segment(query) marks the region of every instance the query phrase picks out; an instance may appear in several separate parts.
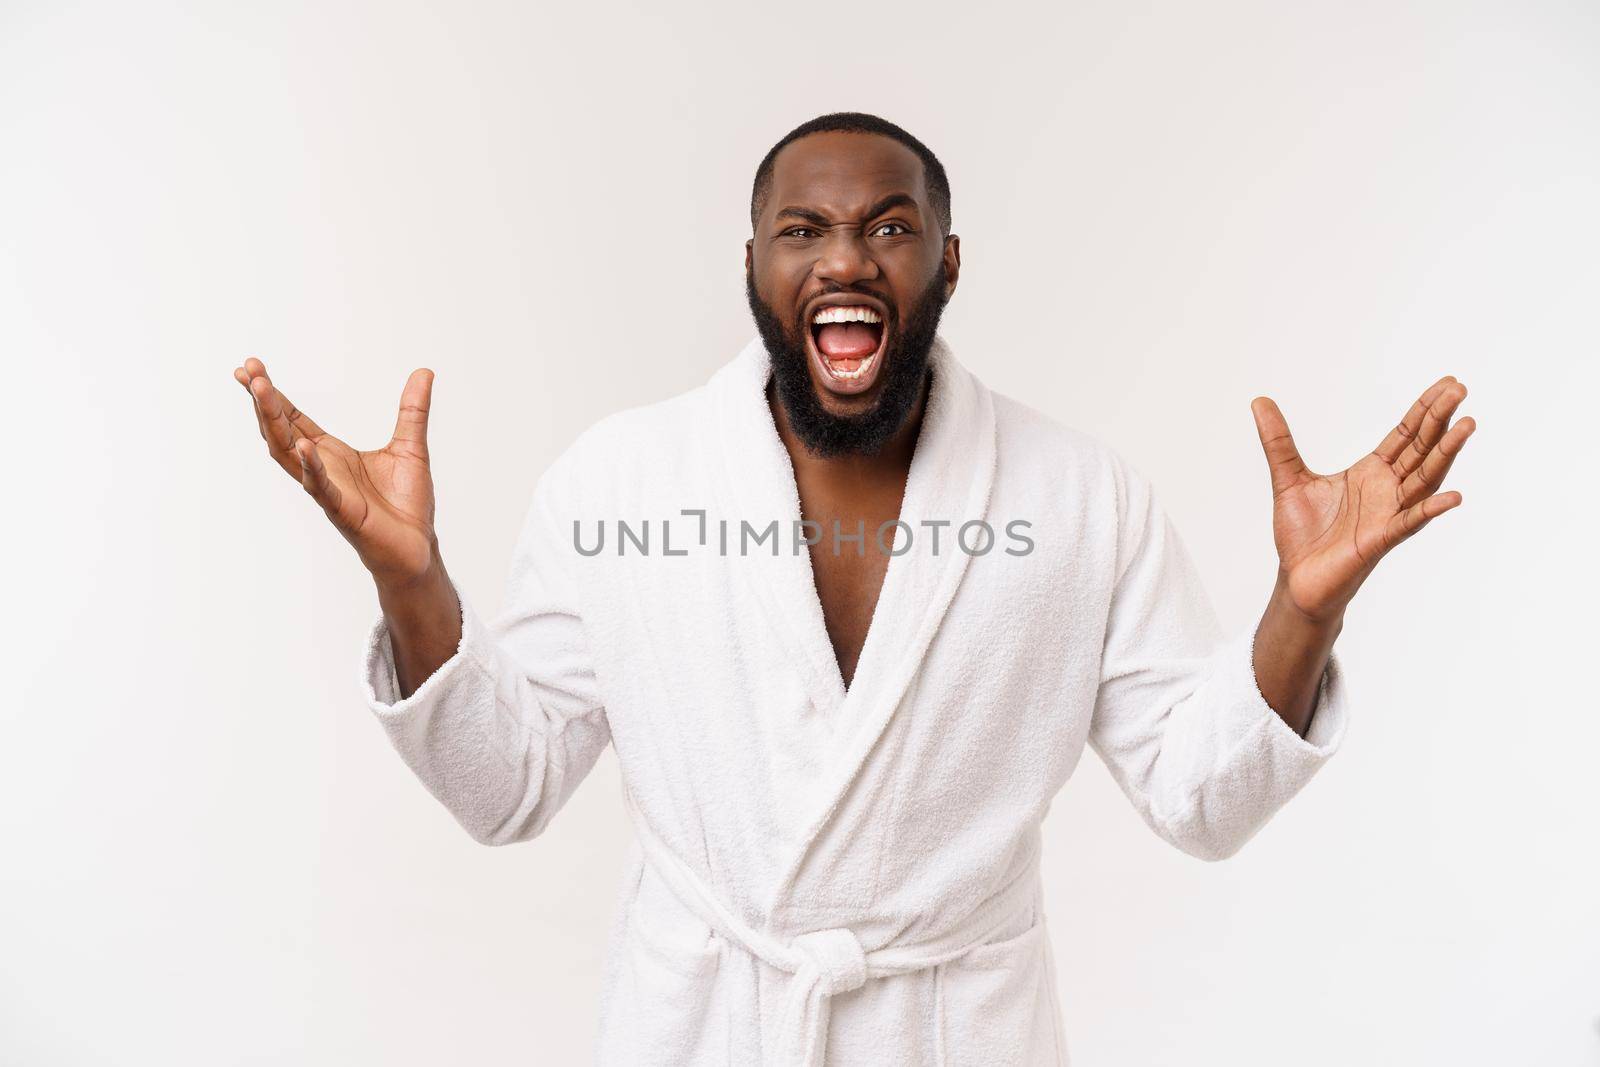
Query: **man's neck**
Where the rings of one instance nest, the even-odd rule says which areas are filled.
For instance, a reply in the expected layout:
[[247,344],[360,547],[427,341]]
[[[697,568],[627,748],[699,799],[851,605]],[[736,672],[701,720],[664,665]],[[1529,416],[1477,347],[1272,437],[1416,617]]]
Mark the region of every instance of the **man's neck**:
[[787,413],[776,395],[773,383],[768,381],[766,395],[780,438],[788,451],[797,481],[803,485],[823,487],[831,493],[851,495],[857,492],[868,492],[886,486],[904,487],[920,430],[932,374],[926,374],[916,400],[901,426],[879,451],[872,455],[849,453],[828,457],[819,456],[807,449],[790,424]]

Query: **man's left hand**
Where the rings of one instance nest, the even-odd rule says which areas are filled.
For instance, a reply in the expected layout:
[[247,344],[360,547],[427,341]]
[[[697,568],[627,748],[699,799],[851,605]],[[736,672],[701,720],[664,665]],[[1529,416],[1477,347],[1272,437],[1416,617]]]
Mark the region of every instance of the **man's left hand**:
[[1451,375],[1430,386],[1376,448],[1347,469],[1331,476],[1311,472],[1300,456],[1281,411],[1269,397],[1256,397],[1250,405],[1270,470],[1274,503],[1274,537],[1280,561],[1280,582],[1297,610],[1313,621],[1338,620],[1360,586],[1383,556],[1424,527],[1430,520],[1462,503],[1461,493],[1438,491],[1451,465],[1476,427],[1471,416],[1449,423],[1468,389]]

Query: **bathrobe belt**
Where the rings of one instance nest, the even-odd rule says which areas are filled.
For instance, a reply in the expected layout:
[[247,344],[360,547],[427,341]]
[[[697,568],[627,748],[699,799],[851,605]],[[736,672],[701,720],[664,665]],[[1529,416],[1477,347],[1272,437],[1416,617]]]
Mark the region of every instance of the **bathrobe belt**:
[[735,914],[701,878],[656,836],[635,809],[627,790],[623,790],[644,858],[678,899],[717,934],[772,966],[793,975],[780,1029],[778,1063],[784,1067],[823,1067],[831,996],[860,988],[867,979],[916,972],[956,959],[992,938],[1034,901],[1039,870],[1037,854],[1005,885],[956,926],[935,937],[911,943],[890,943],[867,952],[851,929],[841,927],[808,932],[785,942],[752,927]]

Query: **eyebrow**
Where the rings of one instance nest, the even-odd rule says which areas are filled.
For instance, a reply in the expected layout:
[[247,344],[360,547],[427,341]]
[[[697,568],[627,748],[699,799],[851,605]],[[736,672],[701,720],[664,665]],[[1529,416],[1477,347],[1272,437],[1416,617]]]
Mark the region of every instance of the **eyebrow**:
[[[916,200],[906,193],[894,193],[882,198],[865,213],[864,217],[870,219],[896,207],[908,207],[916,211],[918,206]],[[775,219],[794,218],[818,226],[826,226],[830,223],[826,216],[812,209],[796,206],[785,206],[776,213]]]

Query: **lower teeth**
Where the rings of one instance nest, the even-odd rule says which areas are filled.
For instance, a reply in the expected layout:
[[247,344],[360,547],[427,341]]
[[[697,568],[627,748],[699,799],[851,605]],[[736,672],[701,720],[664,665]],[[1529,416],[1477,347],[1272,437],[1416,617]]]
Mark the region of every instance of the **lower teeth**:
[[862,360],[854,370],[845,370],[832,361],[828,361],[830,371],[835,377],[846,380],[852,380],[860,378],[870,368],[876,357],[876,353]]

